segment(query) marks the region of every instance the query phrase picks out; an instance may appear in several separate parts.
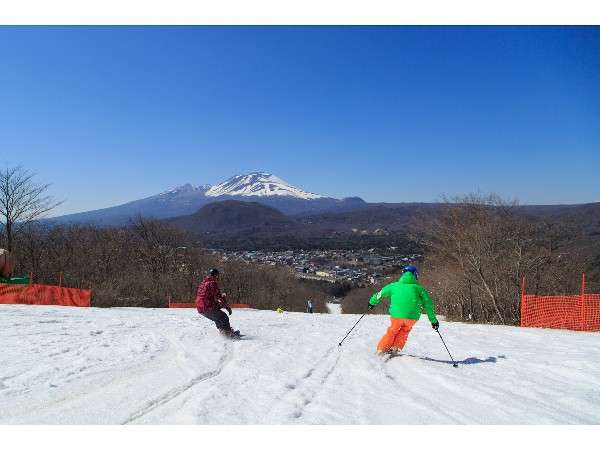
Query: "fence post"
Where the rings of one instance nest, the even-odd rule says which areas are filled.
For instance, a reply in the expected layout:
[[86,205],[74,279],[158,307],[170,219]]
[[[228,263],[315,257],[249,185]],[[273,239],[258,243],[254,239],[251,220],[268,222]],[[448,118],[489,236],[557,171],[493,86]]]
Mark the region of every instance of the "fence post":
[[62,287],[62,272],[60,272],[59,275],[59,287]]
[[582,273],[581,290],[581,328],[583,332],[587,329],[586,322],[586,314],[585,293],[585,273]]
[[520,323],[521,327],[525,326],[524,323],[524,318],[523,312],[524,312],[525,292],[526,285],[525,282],[525,278],[523,275],[521,285],[521,292],[520,313]]

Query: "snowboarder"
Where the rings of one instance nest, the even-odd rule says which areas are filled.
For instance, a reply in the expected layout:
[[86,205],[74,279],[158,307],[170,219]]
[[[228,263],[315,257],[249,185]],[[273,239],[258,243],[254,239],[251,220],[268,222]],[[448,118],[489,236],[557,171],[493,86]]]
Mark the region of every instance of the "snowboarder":
[[216,269],[212,269],[207,276],[198,287],[196,299],[196,306],[199,313],[215,323],[217,328],[221,334],[229,338],[239,339],[240,335],[239,331],[235,331],[231,328],[228,316],[220,309],[225,309],[231,317],[232,310],[225,300],[225,294],[221,294],[218,284],[219,271]]
[[313,305],[311,299],[307,300],[307,313],[313,314]]
[[435,312],[433,303],[428,293],[418,281],[418,270],[413,264],[403,267],[403,273],[399,280],[387,285],[377,293],[373,294],[369,302],[369,309],[373,308],[380,303],[381,299],[386,298],[391,299],[389,309],[391,324],[386,333],[379,342],[377,348],[378,354],[395,354],[403,349],[412,328],[420,316],[423,308],[426,312],[434,330],[438,330],[439,324]]

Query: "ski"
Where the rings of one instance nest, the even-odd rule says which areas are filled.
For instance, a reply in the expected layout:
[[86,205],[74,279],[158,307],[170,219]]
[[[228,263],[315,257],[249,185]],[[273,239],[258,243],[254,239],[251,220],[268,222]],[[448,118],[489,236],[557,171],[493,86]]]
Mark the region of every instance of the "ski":
[[386,363],[393,359],[398,358],[402,356],[403,355],[399,353],[397,354],[393,354],[387,355],[385,359],[384,358],[384,363]]
[[381,356],[383,362],[385,363],[392,359],[402,356],[402,354],[398,352],[386,352],[380,355],[380,358]]

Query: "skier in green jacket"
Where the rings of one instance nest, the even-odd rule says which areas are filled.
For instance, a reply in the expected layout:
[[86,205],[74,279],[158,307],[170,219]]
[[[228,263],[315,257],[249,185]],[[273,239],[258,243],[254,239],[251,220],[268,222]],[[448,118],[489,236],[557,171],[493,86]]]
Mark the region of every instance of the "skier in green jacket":
[[426,313],[435,331],[440,327],[436,316],[433,303],[428,293],[418,282],[418,269],[413,265],[409,265],[403,268],[403,273],[399,280],[389,284],[372,296],[369,302],[369,310],[380,303],[383,298],[391,299],[389,311],[391,321],[391,325],[379,342],[377,348],[377,353],[396,353],[403,349],[411,329],[420,317],[423,309]]

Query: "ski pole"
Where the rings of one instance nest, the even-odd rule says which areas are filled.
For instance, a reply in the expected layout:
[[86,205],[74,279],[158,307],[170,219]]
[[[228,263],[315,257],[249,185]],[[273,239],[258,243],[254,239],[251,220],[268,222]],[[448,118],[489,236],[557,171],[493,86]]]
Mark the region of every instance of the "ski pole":
[[368,315],[368,311],[361,316],[355,324],[348,332],[342,340],[338,345],[341,346],[344,341],[349,335],[352,331],[358,324],[367,313]]
[[447,351],[453,363],[453,367],[458,367],[458,363],[455,362],[450,352],[443,339],[443,338],[440,333],[439,330],[436,330],[436,331],[440,337],[440,340],[441,338],[443,344]]

